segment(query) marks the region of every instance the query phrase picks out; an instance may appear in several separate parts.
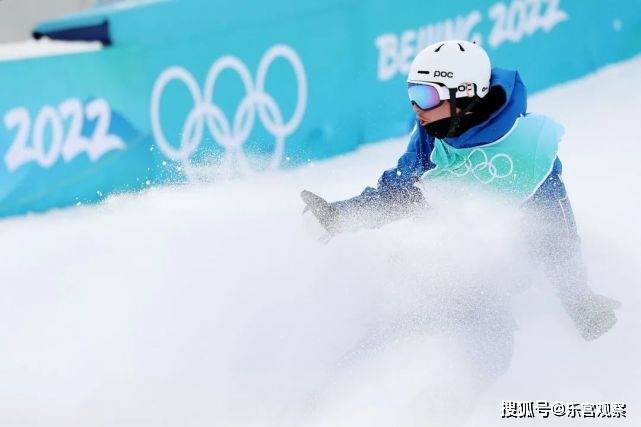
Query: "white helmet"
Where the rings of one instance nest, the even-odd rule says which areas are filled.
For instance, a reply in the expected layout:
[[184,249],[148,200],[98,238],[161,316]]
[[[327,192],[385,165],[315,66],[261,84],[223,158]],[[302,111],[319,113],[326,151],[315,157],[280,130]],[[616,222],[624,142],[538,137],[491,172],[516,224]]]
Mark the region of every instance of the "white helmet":
[[450,99],[450,89],[456,89],[456,98],[471,97],[475,95],[482,98],[489,92],[491,69],[490,60],[485,50],[475,43],[462,40],[447,40],[427,46],[416,56],[411,65],[407,83],[421,84],[432,83],[440,87],[439,94],[442,99]]

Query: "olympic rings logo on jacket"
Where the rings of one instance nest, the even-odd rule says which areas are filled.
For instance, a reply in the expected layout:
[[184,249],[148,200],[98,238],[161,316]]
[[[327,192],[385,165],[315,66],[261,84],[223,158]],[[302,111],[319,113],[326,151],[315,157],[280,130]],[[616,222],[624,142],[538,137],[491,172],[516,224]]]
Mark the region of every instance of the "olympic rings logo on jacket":
[[[471,173],[475,179],[484,184],[488,184],[492,182],[496,179],[500,179],[508,177],[514,172],[514,164],[512,159],[509,155],[502,153],[495,154],[490,159],[484,150],[478,148],[471,151],[462,164],[457,167],[447,170],[452,174],[458,177],[462,177]],[[478,163],[473,163],[471,159],[477,154],[480,154],[481,158]],[[480,174],[485,171],[488,173]]]

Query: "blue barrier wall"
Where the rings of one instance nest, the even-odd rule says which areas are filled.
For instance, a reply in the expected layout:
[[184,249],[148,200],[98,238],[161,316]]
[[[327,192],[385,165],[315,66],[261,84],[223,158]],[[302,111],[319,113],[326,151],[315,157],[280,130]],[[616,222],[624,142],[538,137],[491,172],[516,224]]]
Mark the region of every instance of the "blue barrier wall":
[[193,165],[213,163],[243,173],[290,166],[347,152],[361,144],[407,133],[410,116],[404,81],[411,60],[423,46],[449,37],[479,41],[487,50],[495,66],[518,69],[531,92],[581,76],[603,65],[632,56],[641,50],[641,0],[618,1],[616,9],[601,1],[535,0],[432,2],[341,0],[302,3],[279,0],[218,6],[208,0],[143,1],[137,6],[105,8],[41,24],[36,30],[41,34],[90,37],[82,28],[105,29],[112,44],[101,51],[0,63],[0,216],[100,200],[110,193],[185,179],[185,171]]

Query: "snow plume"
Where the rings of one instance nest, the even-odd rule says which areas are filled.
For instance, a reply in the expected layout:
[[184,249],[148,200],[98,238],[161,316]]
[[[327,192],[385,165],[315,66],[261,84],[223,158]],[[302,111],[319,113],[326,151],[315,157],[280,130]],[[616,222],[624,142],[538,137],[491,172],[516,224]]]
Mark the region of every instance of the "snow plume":
[[525,284],[527,267],[518,267],[518,214],[482,200],[442,198],[419,221],[405,220],[385,227],[340,235],[325,245],[304,234],[295,176],[277,176],[248,181],[152,190],[143,195],[114,197],[101,206],[30,218],[30,234],[17,227],[24,219],[9,220],[4,227],[5,241],[18,252],[18,239],[40,263],[38,279],[20,267],[19,256],[3,254],[12,264],[2,314],[8,337],[3,350],[3,394],[10,397],[0,402],[0,417],[17,426],[32,425],[42,416],[52,425],[140,425],[140,421],[163,425],[301,426],[332,425],[422,425],[427,417],[447,426],[471,408],[477,395],[508,367],[512,349],[513,322],[508,303],[515,284]]
[[[346,285],[368,294],[367,329],[361,331],[358,346],[344,357],[345,366],[337,370],[335,384],[320,391],[324,398],[315,413],[317,421],[311,425],[425,426],[428,420],[438,426],[462,425],[480,394],[508,369],[512,353],[515,324],[511,314],[511,296],[529,285],[531,269],[521,231],[524,218],[519,211],[497,205],[493,200],[432,191],[430,208],[419,221],[407,220],[372,231],[363,231],[339,237],[330,243],[334,266],[339,259],[350,259],[355,277]],[[363,304],[355,299],[351,306]]]

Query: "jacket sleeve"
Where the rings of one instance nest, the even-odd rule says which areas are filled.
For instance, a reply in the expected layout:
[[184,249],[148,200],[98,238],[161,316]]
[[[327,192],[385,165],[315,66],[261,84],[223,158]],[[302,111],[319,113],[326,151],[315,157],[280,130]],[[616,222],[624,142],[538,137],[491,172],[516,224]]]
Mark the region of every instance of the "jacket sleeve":
[[349,199],[332,203],[332,206],[336,208],[343,222],[350,225],[348,228],[377,227],[394,220],[409,216],[418,207],[424,204],[423,197],[419,189],[412,185],[419,180],[424,172],[435,166],[429,159],[433,146],[433,138],[426,134],[424,130],[416,124],[410,136],[410,140],[406,151],[399,159],[396,167],[384,171],[379,180],[376,188],[368,187],[359,195]]
[[[411,186],[421,177],[424,172],[434,167],[434,165],[430,160],[430,156],[434,146],[434,140],[420,127],[416,123],[410,136],[410,140],[406,151],[399,159],[396,167],[387,170],[379,177],[377,190],[382,191],[390,191]],[[371,189],[369,187],[364,191],[366,192]]]

